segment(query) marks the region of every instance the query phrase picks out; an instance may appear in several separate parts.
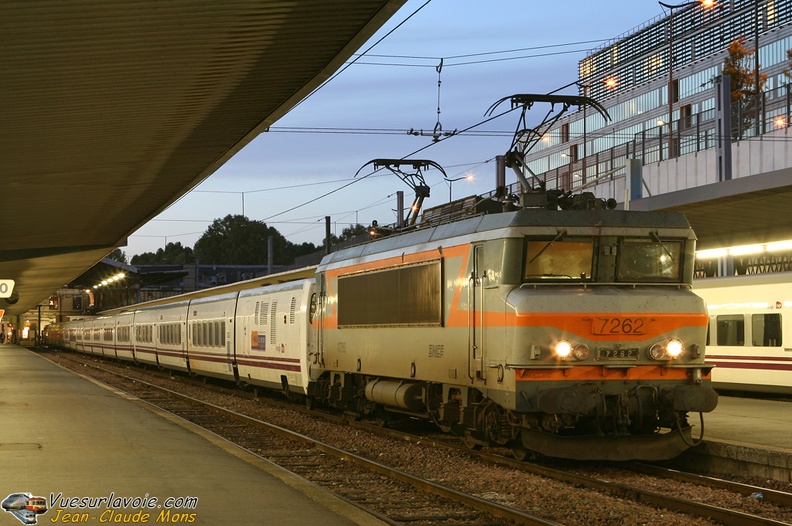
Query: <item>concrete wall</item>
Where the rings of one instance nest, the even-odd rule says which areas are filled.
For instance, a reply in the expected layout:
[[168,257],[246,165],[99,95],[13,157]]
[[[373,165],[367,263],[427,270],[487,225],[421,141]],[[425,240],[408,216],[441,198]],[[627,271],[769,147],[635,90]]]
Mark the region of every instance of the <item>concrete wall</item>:
[[[643,165],[643,179],[646,186],[641,190],[644,196],[654,196],[718,182],[715,148],[660,162]],[[732,143],[732,175],[733,179],[771,172],[792,167],[792,151],[787,142],[792,134],[790,126],[766,134],[760,137]],[[619,202],[624,202],[625,176],[623,171],[611,179],[603,180],[593,188],[588,188],[599,197],[614,198]]]

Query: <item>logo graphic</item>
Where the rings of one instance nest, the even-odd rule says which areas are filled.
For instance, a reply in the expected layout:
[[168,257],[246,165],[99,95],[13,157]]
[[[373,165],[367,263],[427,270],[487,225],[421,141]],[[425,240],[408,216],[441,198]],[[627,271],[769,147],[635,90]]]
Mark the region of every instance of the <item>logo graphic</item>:
[[4,511],[12,514],[22,523],[28,525],[33,525],[37,524],[37,515],[47,512],[47,500],[43,497],[34,496],[30,493],[12,493],[2,501],[2,507]]

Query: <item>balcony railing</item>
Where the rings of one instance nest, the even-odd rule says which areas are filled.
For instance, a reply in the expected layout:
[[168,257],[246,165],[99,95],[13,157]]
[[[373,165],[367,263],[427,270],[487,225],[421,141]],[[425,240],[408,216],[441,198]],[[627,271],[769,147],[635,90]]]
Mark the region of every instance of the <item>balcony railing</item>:
[[[570,163],[537,175],[539,179],[545,181],[548,188],[576,189],[587,186],[606,177],[614,178],[624,174],[617,170],[626,164],[626,159],[639,159],[645,165],[714,148],[717,140],[717,127],[715,110],[711,109],[645,130],[634,135],[632,140],[580,159],[571,159]],[[732,104],[731,119],[731,138],[733,142],[757,137],[781,128],[789,127],[792,110],[792,83],[775,89],[762,92],[757,111],[753,100],[738,101]],[[756,119],[757,112],[759,116],[758,127]]]

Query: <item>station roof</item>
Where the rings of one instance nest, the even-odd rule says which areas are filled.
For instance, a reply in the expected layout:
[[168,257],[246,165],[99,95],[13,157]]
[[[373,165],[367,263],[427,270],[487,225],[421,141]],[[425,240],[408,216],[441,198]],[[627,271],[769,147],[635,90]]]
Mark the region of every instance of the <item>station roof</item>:
[[789,212],[792,201],[792,169],[788,168],[747,177],[738,178],[644,198],[631,202],[631,210],[654,210],[679,211],[685,214],[698,238],[697,249],[701,250],[743,245],[760,244],[788,239],[792,230],[792,216]]
[[158,0],[90,2],[69,0],[58,2],[13,1],[0,3],[0,61],[3,65],[3,96],[0,100],[1,204],[0,279],[15,279],[16,303],[0,302],[7,314],[20,314],[32,308],[117,247],[125,245],[127,237],[208,176],[326,80],[406,1],[402,0],[356,0],[352,2],[329,2],[325,0],[195,2],[191,0]]

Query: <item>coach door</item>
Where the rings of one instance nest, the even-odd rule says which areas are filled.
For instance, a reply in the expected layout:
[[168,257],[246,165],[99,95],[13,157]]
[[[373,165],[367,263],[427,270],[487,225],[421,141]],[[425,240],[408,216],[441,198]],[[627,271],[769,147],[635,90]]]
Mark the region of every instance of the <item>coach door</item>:
[[483,272],[483,245],[475,245],[473,249],[472,271],[469,280],[469,299],[468,303],[469,337],[470,346],[469,351],[469,376],[474,382],[483,381],[484,335],[484,298],[482,282]]
[[324,367],[324,363],[325,317],[329,314],[327,311],[327,295],[326,274],[317,275],[316,285],[311,296],[310,313],[310,324],[314,329],[312,332],[315,338],[313,347],[309,352],[308,358],[310,374],[309,373],[310,380],[317,380]]

